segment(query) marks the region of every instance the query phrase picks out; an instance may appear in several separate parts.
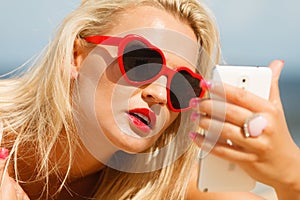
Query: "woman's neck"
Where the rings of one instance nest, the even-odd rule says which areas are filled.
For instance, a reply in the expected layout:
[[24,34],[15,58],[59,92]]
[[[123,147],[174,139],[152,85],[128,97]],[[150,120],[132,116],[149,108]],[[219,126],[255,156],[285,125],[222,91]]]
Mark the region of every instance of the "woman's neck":
[[68,184],[68,186],[61,191],[56,199],[61,200],[76,200],[91,199],[97,190],[98,187],[100,183],[101,175],[101,171],[100,171],[93,174],[88,175],[84,177],[80,178],[77,179]]
[[[19,155],[21,159],[18,162],[19,179],[25,182],[21,185],[24,189],[31,199],[35,199],[40,198],[42,192],[46,193],[45,189],[47,189],[50,195],[54,195],[61,186],[63,178],[69,173],[64,186],[61,192],[60,191],[58,197],[65,197],[60,199],[77,199],[73,196],[77,196],[80,200],[84,196],[88,196],[92,195],[92,188],[97,185],[101,171],[106,166],[90,154],[86,148],[79,142],[74,153],[69,172],[68,173],[69,165],[69,154],[63,154],[66,150],[66,146],[62,140],[60,140],[59,144],[55,145],[55,149],[52,153],[50,159],[50,163],[55,163],[57,164],[56,168],[60,170],[56,173],[49,174],[48,184],[48,188],[45,188],[46,178],[42,178],[39,182],[35,177],[37,173],[36,169],[39,159],[34,152],[29,152],[29,147],[27,151],[21,150]],[[11,168],[10,172],[13,175],[14,168]],[[109,158],[112,155],[106,154]],[[67,198],[68,195],[71,198]],[[57,174],[59,174],[59,178]]]

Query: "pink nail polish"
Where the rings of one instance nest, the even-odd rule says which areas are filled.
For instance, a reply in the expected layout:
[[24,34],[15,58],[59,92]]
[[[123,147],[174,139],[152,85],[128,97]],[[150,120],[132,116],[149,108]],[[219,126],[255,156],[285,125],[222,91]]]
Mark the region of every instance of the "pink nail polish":
[[200,114],[196,112],[193,112],[191,115],[190,119],[194,122],[195,122],[200,118]]
[[192,98],[189,103],[189,106],[193,108],[197,108],[200,101],[200,99],[198,98]]
[[267,125],[267,121],[264,117],[259,115],[259,116],[249,121],[249,132],[252,137],[257,137],[262,134],[263,130],[265,129]]
[[4,160],[5,159],[8,157],[9,153],[8,149],[4,148],[0,148],[0,159]]
[[194,132],[190,132],[189,135],[188,135],[191,140],[195,140],[197,138],[198,134],[199,133]]
[[211,89],[213,85],[211,81],[206,81],[206,83],[207,89]]

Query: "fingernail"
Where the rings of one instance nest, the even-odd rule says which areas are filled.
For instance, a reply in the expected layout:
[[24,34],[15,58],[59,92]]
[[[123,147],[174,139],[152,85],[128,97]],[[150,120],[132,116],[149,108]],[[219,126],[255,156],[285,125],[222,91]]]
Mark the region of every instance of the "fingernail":
[[257,137],[262,134],[263,130],[265,129],[267,125],[267,120],[262,116],[260,115],[256,117],[249,121],[249,132],[252,137]]
[[8,157],[9,153],[8,149],[4,148],[0,148],[0,160],[4,160]]
[[211,82],[209,81],[201,81],[200,85],[202,89],[206,91],[207,90],[209,90],[211,86]]
[[200,114],[196,112],[193,112],[191,115],[190,120],[191,118],[191,121],[195,122],[200,118]]
[[189,103],[189,106],[192,108],[197,108],[199,103],[200,103],[200,99],[198,98],[192,98]]
[[195,140],[197,138],[198,134],[199,133],[194,132],[190,132],[188,135],[191,140]]
[[286,62],[283,60],[280,61],[284,64]]
[[213,85],[214,84],[210,81],[206,81],[206,83],[207,89],[211,89]]

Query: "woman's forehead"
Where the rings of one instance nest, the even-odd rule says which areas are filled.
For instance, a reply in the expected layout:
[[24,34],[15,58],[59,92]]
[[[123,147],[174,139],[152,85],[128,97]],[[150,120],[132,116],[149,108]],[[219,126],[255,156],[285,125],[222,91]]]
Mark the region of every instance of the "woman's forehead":
[[189,24],[184,22],[177,17],[173,14],[163,9],[152,6],[143,5],[145,6],[132,7],[128,8],[126,12],[122,12],[118,13],[115,17],[116,22],[114,26],[109,30],[107,34],[114,35],[125,36],[129,34],[136,34],[142,36],[155,46],[166,52],[169,52],[178,56],[188,61],[191,65],[195,66],[197,62],[199,49],[197,38],[193,30]]
[[165,29],[145,28],[139,28],[141,29],[136,29],[124,32],[120,34],[118,34],[118,37],[123,37],[130,34],[135,34],[143,37],[149,41],[149,42],[163,51],[181,58],[189,63],[193,66],[196,66],[200,50],[200,46],[197,42],[183,34],[179,32],[172,30]]

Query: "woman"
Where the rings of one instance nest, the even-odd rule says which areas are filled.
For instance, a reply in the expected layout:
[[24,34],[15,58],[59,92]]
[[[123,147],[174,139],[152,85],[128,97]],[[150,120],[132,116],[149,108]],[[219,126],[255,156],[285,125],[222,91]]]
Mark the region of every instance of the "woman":
[[[94,197],[98,199],[148,199],[223,198],[255,198],[250,194],[205,194],[195,189],[192,177],[196,170],[194,166],[198,149],[188,141],[188,133],[196,128],[190,120],[191,111],[187,101],[194,97],[202,97],[207,87],[202,77],[209,78],[210,66],[218,62],[219,52],[218,34],[208,11],[198,1],[136,0],[123,1],[119,0],[88,0],[83,2],[80,7],[68,16],[44,56],[22,76],[0,81],[1,102],[0,111],[4,129],[2,146],[10,151],[7,162],[7,170],[3,171],[4,177],[8,177],[8,172],[22,187],[26,193],[15,183],[7,178],[2,184],[2,198],[16,199],[20,197],[34,199],[81,199]],[[162,63],[155,76],[147,77],[153,72],[152,68],[146,73],[132,75],[127,65],[134,58],[136,66],[147,67],[147,63]],[[190,96],[177,96],[176,89],[184,83],[183,74],[189,80],[198,81],[196,90],[201,90]],[[191,91],[187,83],[184,90]],[[194,66],[199,66],[200,76]],[[200,55],[196,58],[189,55]]]

